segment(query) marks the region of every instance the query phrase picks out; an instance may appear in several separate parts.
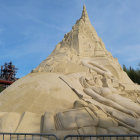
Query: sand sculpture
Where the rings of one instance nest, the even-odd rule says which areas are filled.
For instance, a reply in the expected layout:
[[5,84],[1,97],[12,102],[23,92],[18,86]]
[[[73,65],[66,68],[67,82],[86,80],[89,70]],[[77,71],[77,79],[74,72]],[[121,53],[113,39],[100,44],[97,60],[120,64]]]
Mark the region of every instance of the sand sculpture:
[[118,60],[112,56],[110,52],[107,51],[102,41],[98,36],[89,19],[85,6],[84,6],[81,18],[78,20],[69,33],[65,34],[64,38],[56,47],[49,57],[45,60],[29,74],[15,82],[15,83],[2,92],[0,96],[0,132],[23,132],[54,133],[60,138],[68,134],[136,134],[140,133],[140,86],[133,83],[122,69],[118,62]]

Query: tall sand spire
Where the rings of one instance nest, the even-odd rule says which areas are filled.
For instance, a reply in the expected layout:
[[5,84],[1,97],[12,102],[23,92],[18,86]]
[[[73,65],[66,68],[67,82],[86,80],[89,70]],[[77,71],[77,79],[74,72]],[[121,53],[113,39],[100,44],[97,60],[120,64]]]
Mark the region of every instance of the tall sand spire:
[[[57,44],[55,49],[48,58],[41,63],[35,70],[32,71],[36,72],[51,71],[53,72],[55,68],[52,65],[55,65],[57,67],[56,63],[62,62],[69,61],[72,63],[76,63],[76,61],[79,61],[80,64],[79,56],[80,57],[90,57],[94,58],[99,57],[105,57],[109,55],[109,54],[105,47],[103,42],[102,41],[98,36],[96,31],[92,25],[89,19],[87,11],[85,5],[83,5],[83,8],[82,13],[80,19],[77,20],[75,25],[73,26],[71,31],[65,34],[63,40]],[[64,70],[65,72],[66,66],[65,68],[61,68],[62,72]],[[56,56],[60,56],[61,53],[61,58]],[[70,70],[69,68],[68,72]],[[53,64],[51,65],[49,64]],[[72,59],[73,58],[75,59]],[[60,68],[60,65],[59,66]],[[58,69],[57,70],[58,72]]]

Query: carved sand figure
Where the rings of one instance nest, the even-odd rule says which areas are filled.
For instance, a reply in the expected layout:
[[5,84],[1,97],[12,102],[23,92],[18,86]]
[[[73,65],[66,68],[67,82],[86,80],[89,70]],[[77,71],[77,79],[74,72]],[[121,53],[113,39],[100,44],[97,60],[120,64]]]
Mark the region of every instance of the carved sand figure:
[[[86,88],[85,90],[84,88],[84,92],[90,96],[95,100],[101,103],[112,107],[116,109],[126,113],[129,114],[133,115],[135,117],[139,115],[135,115],[137,114],[132,111],[126,108],[127,107],[119,104],[118,103],[115,99],[115,101],[114,103],[111,99],[110,101],[110,98],[106,99],[106,96],[101,96],[97,93],[91,89],[90,88]],[[119,96],[120,101],[121,100],[121,96]],[[127,100],[126,97],[125,100]]]
[[[123,106],[128,109],[133,110],[135,112],[140,115],[140,105],[139,105],[131,100],[132,99],[129,99],[118,94],[117,95],[117,90],[116,93],[112,92],[111,89],[107,88],[100,88],[100,91],[102,91],[97,93],[100,94],[105,97],[109,99],[111,99],[111,100],[116,102],[122,106]],[[95,91],[97,89],[93,87],[92,89]],[[108,92],[106,92],[107,89]]]
[[132,130],[137,133],[140,133],[139,129],[140,127],[140,120],[133,117],[122,112],[115,109],[111,107],[100,103],[95,100],[89,99],[84,99],[85,101],[91,103],[96,106],[100,108],[107,114],[108,114],[112,117],[116,119],[115,120],[119,121],[117,122],[124,126]]

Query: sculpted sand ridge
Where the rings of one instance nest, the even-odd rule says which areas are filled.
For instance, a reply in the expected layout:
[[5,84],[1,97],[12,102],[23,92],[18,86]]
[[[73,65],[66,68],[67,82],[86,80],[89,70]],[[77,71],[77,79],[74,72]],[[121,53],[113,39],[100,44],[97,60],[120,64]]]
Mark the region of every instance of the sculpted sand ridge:
[[[110,52],[107,51],[104,44],[97,34],[89,19],[85,6],[84,6],[81,18],[78,20],[69,33],[65,34],[64,39],[56,45],[56,47],[49,57],[42,62],[38,67],[34,69],[31,73],[17,81],[5,90],[4,90],[0,96],[0,121],[1,125],[0,130],[2,132],[31,132],[52,133],[56,134],[59,138],[63,138],[66,134],[131,134],[140,133],[140,86],[133,83],[127,75],[122,69],[117,59],[112,56]],[[15,117],[17,121],[13,123]]]

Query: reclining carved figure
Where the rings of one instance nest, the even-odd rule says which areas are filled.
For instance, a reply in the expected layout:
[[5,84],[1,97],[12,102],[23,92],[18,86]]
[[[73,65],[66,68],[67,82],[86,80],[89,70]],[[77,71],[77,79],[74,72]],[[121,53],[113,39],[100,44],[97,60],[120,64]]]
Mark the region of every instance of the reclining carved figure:
[[133,117],[123,112],[119,111],[118,110],[111,107],[103,104],[97,101],[92,99],[87,99],[87,98],[83,100],[94,105],[101,109],[102,111],[109,115],[117,121],[118,121],[118,123],[137,133],[140,133],[140,120]]
[[[129,103],[124,105],[125,104],[118,104],[120,103],[116,100],[114,100],[112,101],[110,97],[114,97],[115,94],[109,94],[113,96],[108,97],[110,96],[106,96],[106,94],[102,93],[102,97],[101,95],[97,93],[93,90],[91,88],[87,88],[83,90],[85,91],[84,92],[93,98],[93,99],[98,101],[99,102],[108,106],[110,106],[118,110],[123,112],[134,116],[135,117],[137,117],[138,116],[135,111],[131,109],[131,110],[128,108],[126,107],[129,106]],[[116,98],[121,100],[121,102],[123,102],[122,98],[120,97],[123,97],[117,94],[115,95],[118,95],[118,98]],[[125,100],[127,100],[126,97]],[[134,104],[135,106],[135,103]]]
[[104,97],[113,101],[129,110],[133,111],[139,115],[140,115],[140,105],[139,105],[131,100],[132,99],[127,98],[122,96],[117,93],[117,90],[109,89],[111,88],[97,87],[99,88],[95,87],[92,87],[92,90],[97,92],[97,90],[98,88],[98,91],[101,91],[97,93],[101,95]]

